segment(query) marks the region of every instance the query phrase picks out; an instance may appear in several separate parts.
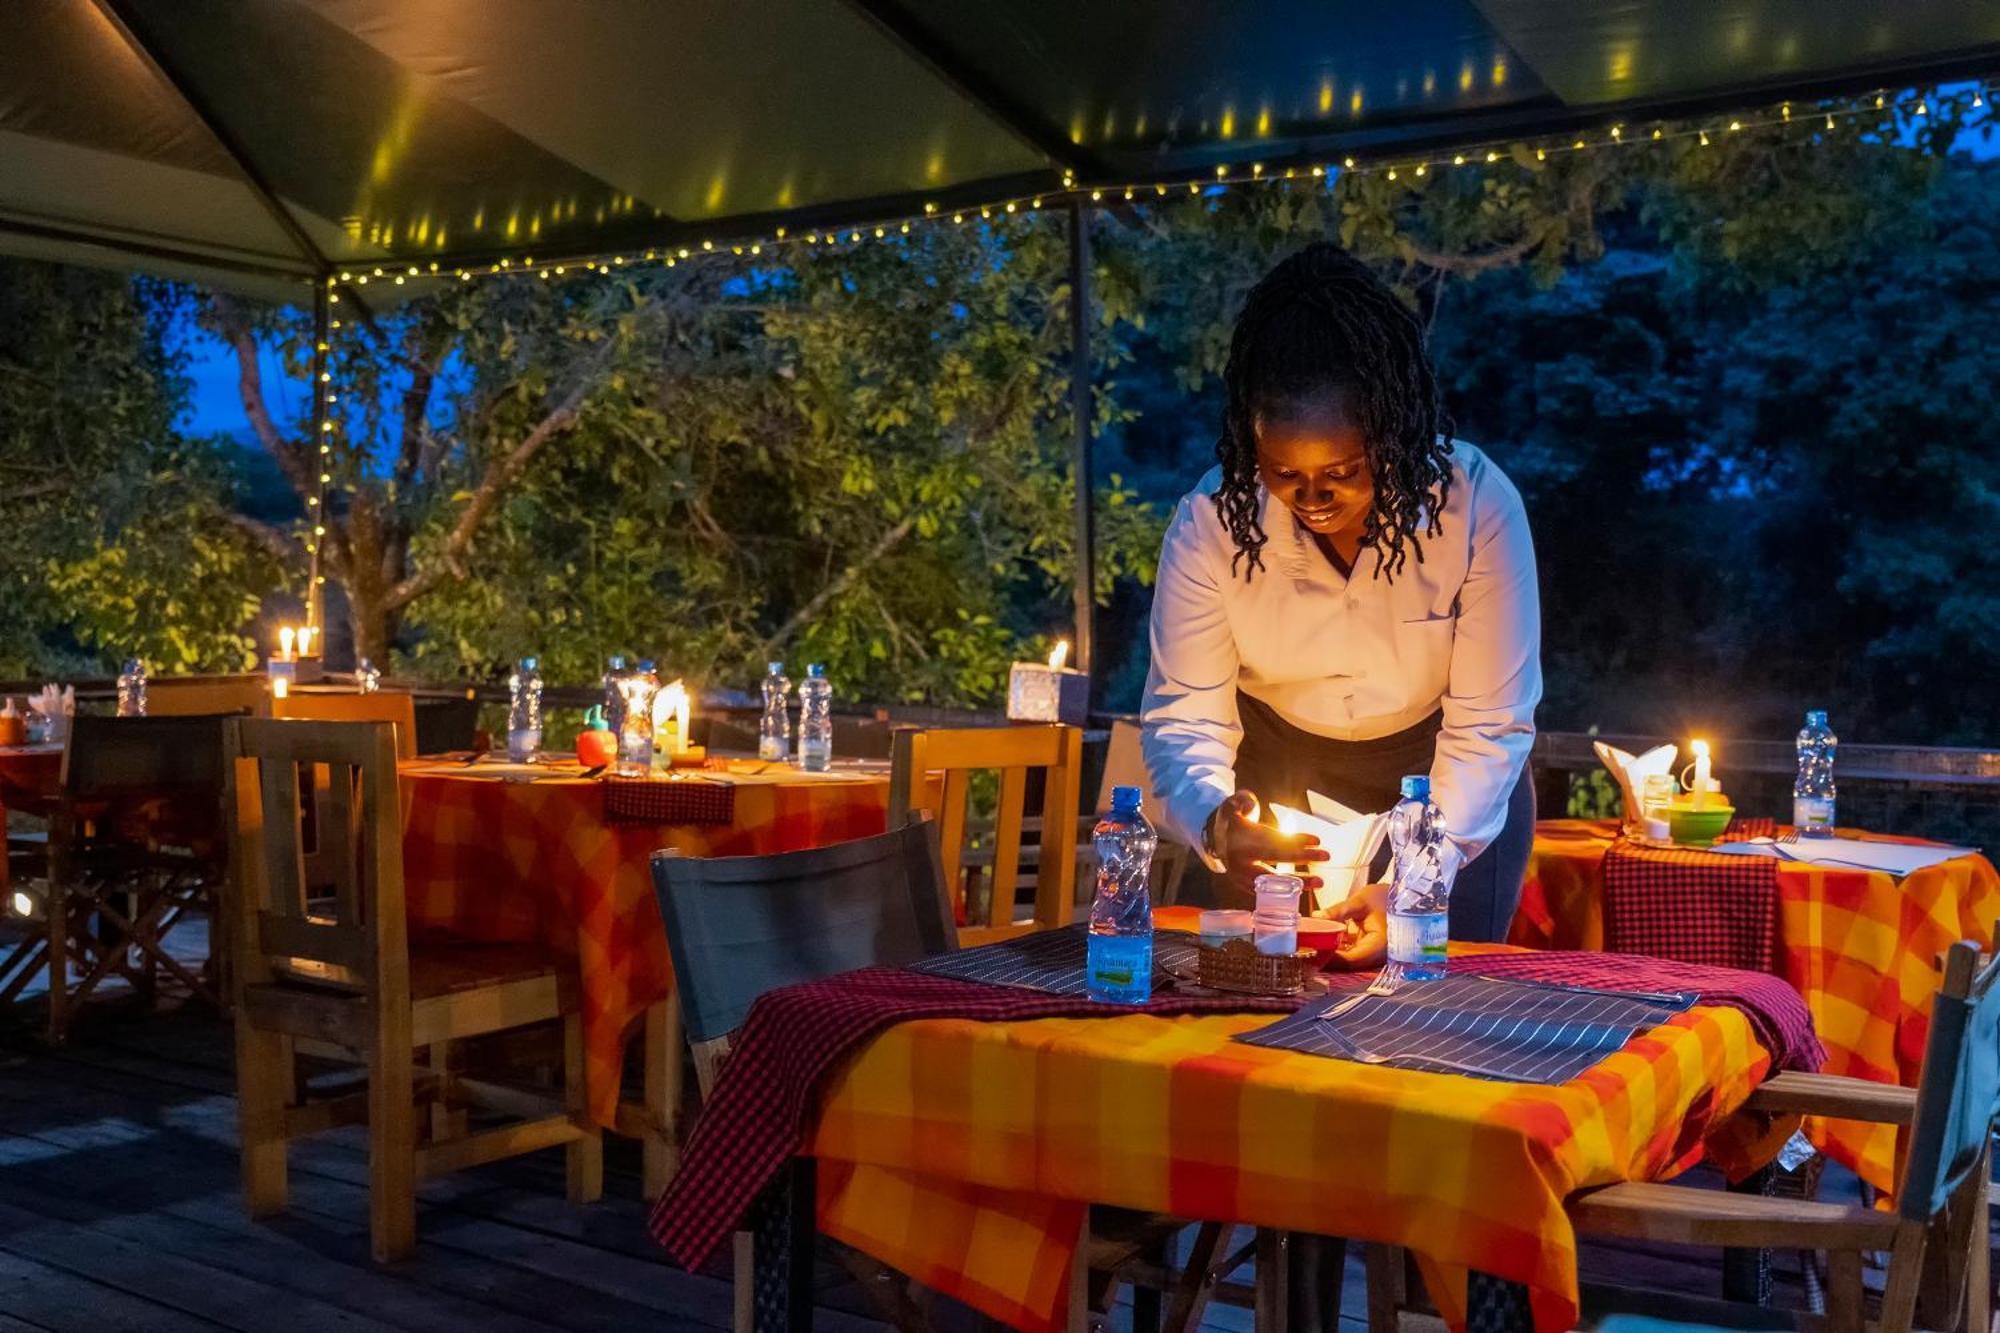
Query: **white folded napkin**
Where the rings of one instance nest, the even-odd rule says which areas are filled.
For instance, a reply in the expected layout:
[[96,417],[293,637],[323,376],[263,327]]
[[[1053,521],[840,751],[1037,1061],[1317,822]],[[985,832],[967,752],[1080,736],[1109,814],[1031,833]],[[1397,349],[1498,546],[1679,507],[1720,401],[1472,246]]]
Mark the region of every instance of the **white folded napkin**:
[[1907,844],[1836,836],[1832,837],[1801,837],[1786,843],[1763,840],[1718,844],[1711,850],[1724,854],[1772,857],[1783,860],[1823,865],[1827,867],[1884,871],[1900,879],[1928,867],[1959,856],[1972,854],[1975,849],[1937,844]]
[[43,720],[47,738],[52,743],[66,739],[68,732],[68,721],[75,713],[74,686],[66,686],[59,690],[54,684],[45,684],[39,694],[28,699],[28,708]]
[[1600,760],[1618,781],[1622,793],[1625,821],[1635,821],[1641,816],[1643,793],[1646,779],[1651,776],[1672,774],[1678,754],[1678,746],[1670,743],[1657,746],[1637,756],[1602,742],[1594,742],[1593,747]]
[[1328,855],[1328,862],[1313,863],[1314,871],[1324,882],[1314,895],[1315,908],[1326,911],[1369,883],[1369,868],[1387,832],[1387,814],[1363,815],[1317,792],[1307,792],[1311,813],[1275,803],[1270,808],[1280,816],[1281,826],[1296,832],[1313,834]]

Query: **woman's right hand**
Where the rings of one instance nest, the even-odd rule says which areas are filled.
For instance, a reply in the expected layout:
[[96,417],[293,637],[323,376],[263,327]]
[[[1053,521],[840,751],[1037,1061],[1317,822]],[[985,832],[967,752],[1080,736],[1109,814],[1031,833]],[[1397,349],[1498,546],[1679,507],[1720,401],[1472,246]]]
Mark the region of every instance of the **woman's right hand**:
[[1328,855],[1310,833],[1286,834],[1257,820],[1261,804],[1253,792],[1240,789],[1221,803],[1211,817],[1211,849],[1224,864],[1227,883],[1241,900],[1253,897],[1255,879],[1280,863],[1295,866],[1303,881],[1307,899],[1323,882],[1310,872],[1311,864],[1326,862]]

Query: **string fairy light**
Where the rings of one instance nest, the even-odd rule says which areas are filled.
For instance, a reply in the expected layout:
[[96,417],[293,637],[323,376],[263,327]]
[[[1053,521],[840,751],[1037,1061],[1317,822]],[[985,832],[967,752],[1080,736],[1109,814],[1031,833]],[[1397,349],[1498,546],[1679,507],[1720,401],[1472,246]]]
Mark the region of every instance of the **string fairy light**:
[[[1143,198],[1167,199],[1183,184],[1192,198],[1249,185],[1282,186],[1306,176],[1330,188],[1342,174],[1398,181],[1428,179],[1432,168],[1467,168],[1480,161],[1491,167],[1520,159],[1542,165],[1561,155],[1607,151],[1680,142],[1711,148],[1714,134],[1758,131],[1819,133],[1836,130],[1841,119],[1875,118],[1881,112],[1929,118],[1933,102],[1965,106],[1964,93],[1941,98],[1914,92],[1892,100],[1884,90],[1845,103],[1819,107],[1803,122],[1794,116],[1794,101],[1783,101],[1762,112],[1718,120],[1657,123],[1641,128],[1613,122],[1599,130],[1532,141],[1511,152],[1503,145],[1456,146],[1425,158],[1365,161],[1351,155],[1317,165],[1219,164],[1199,178],[1080,182],[1073,172],[1063,171],[1061,189],[1045,192],[1049,202],[1105,204],[1107,192],[1130,204]],[[537,276],[547,281],[566,274],[567,266],[607,275],[613,266],[657,265],[665,267],[724,250],[734,257],[793,247],[836,246],[844,235],[839,229],[793,234],[782,227],[754,236],[708,237],[672,248],[648,249],[641,255],[583,255],[544,260],[538,269],[532,255],[510,256],[447,269],[432,261],[429,276],[466,282],[475,278]],[[892,243],[912,235],[913,224],[962,225],[974,214],[986,221],[1044,207],[1044,193],[947,206],[938,199],[921,202],[921,212],[846,227],[845,240],[860,244],[866,235]],[[1970,89],[1970,109],[1985,110],[1988,90],[1982,82]],[[352,268],[337,275],[340,285],[368,283],[370,274]],[[374,277],[391,276],[397,284],[422,274],[415,264],[392,276],[377,266]]]

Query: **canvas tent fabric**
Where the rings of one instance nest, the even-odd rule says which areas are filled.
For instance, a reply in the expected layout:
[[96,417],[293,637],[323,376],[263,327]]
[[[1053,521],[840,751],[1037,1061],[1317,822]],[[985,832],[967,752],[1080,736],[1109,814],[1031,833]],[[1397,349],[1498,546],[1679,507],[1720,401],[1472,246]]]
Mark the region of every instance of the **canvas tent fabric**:
[[1200,178],[1221,164],[1329,160],[1536,134],[1603,121],[1979,73],[2000,60],[2000,5],[1939,0],[1741,0],[1692,6],[1680,0],[958,0],[12,0],[0,9],[0,251],[137,268],[286,299],[345,265],[478,265],[508,255],[584,256],[712,238],[770,236],[777,226],[843,225],[1078,185]]

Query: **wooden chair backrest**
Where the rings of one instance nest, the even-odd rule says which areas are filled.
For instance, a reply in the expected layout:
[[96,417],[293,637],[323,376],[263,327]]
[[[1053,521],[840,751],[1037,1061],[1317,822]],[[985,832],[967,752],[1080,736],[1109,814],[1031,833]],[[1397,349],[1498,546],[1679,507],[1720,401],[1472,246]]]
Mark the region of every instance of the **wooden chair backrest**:
[[258,717],[270,717],[272,701],[268,679],[260,673],[227,676],[162,677],[149,680],[147,688],[147,712],[149,716],[222,715],[237,713]]
[[370,693],[348,692],[294,691],[282,699],[273,699],[271,715],[276,718],[305,720],[387,722],[396,725],[397,757],[407,759],[417,756],[415,698],[406,692],[385,690]]
[[1981,968],[1978,947],[1970,941],[1959,941],[1946,953],[1943,980],[1934,1004],[1918,1088],[1916,1109],[1899,1189],[1899,1210],[1908,1221],[1927,1221],[1943,1209],[1970,1172],[1982,1163],[2000,1099],[2000,995],[1996,995],[1996,978],[2000,978],[2000,957]]
[[754,999],[770,990],[870,965],[901,965],[957,947],[940,867],[935,824],[922,817],[891,832],[825,847],[764,856],[691,858],[667,849],[653,855],[652,870],[688,1037],[695,1050],[698,1077],[705,1095],[730,1035],[740,1026]]
[[[965,912],[962,871],[967,830],[967,804],[972,773],[997,769],[1000,781],[987,921],[965,920],[961,941],[971,944],[1068,924],[1074,912],[1077,823],[1082,747],[1082,731],[1067,725],[1017,725],[1004,727],[897,731],[894,738],[888,819],[893,829],[926,812],[937,818],[943,871],[957,913]],[[1044,791],[1033,920],[1016,924],[1013,914],[1020,869],[1028,770],[1044,770]],[[934,806],[928,774],[944,774]]]
[[[381,722],[323,722],[234,718],[225,721],[222,751],[229,784],[231,847],[230,922],[237,986],[299,980],[369,993],[383,1013],[407,1007],[409,977],[394,726]],[[332,893],[322,898],[306,872],[301,833],[302,792],[325,791],[320,841]]]
[[1142,790],[1142,811],[1156,829],[1162,827],[1162,811],[1153,793],[1150,776],[1142,751],[1142,728],[1136,721],[1116,720],[1110,729],[1105,762],[1094,809],[1101,812],[1111,808],[1113,787],[1134,786]]

